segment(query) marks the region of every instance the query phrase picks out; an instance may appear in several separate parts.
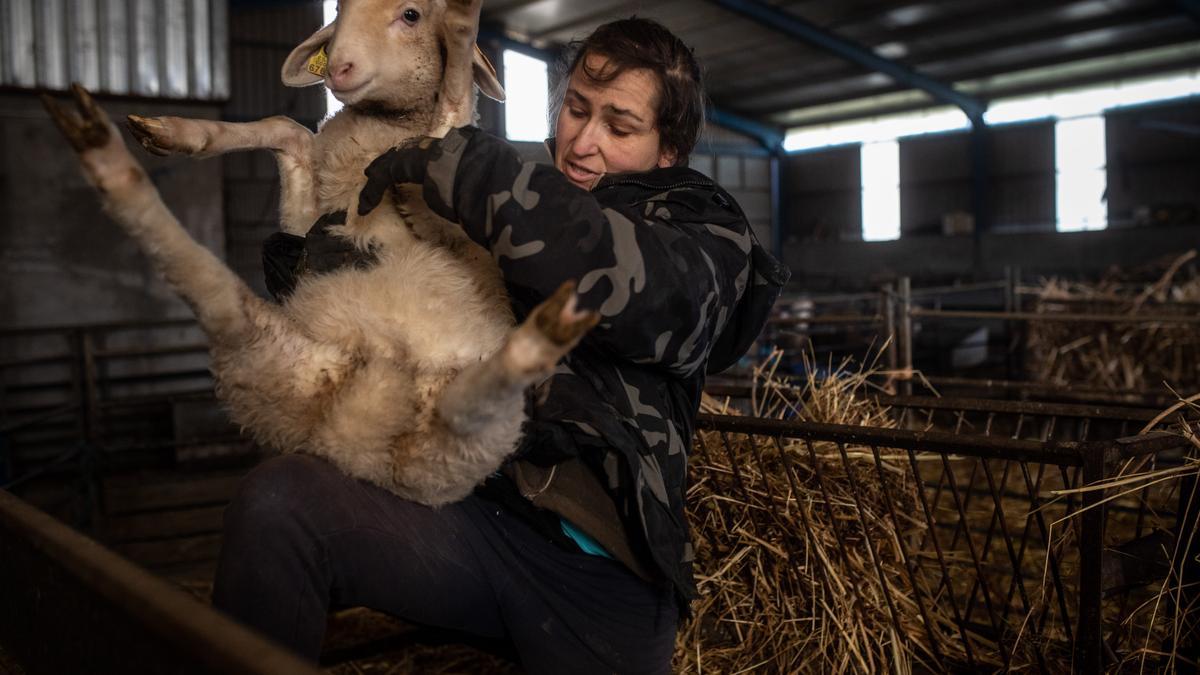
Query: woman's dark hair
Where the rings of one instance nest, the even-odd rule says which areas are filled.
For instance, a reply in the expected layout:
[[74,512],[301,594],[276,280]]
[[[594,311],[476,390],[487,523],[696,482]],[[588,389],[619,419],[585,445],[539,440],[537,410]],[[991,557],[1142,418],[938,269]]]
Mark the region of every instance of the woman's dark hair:
[[[688,158],[700,138],[705,122],[705,97],[700,68],[691,49],[659,22],[633,17],[602,25],[586,38],[571,42],[568,52],[567,67],[560,79],[555,98],[555,112],[560,110],[570,76],[579,68],[585,76],[597,83],[611,82],[627,70],[643,68],[653,72],[659,81],[659,98],[657,102],[655,123],[660,135],[662,148],[676,153],[676,166],[686,166]],[[605,56],[607,60],[600,70],[589,68],[585,58],[590,54]]]

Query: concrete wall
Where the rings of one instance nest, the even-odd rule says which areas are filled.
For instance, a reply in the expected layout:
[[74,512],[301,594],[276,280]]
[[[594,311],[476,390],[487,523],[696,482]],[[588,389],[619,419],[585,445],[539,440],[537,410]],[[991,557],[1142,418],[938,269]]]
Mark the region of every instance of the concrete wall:
[[850,145],[790,155],[785,158],[782,174],[783,238],[786,246],[802,241],[862,241],[862,202],[860,145]]
[[1191,222],[1200,221],[1196,213],[1200,210],[1200,100],[1189,100],[1181,103],[1150,106],[1113,112],[1106,116],[1107,124],[1108,202],[1110,222],[1116,225]]
[[995,280],[1003,278],[1005,267],[1018,267],[1025,279],[1052,275],[1085,278],[1097,278],[1112,266],[1133,267],[1162,258],[1177,255],[1200,244],[1200,225],[1181,225],[1076,233],[995,233],[976,238],[968,237],[915,236],[891,242],[794,241],[785,245],[785,260],[793,272],[793,285],[812,291],[834,290],[843,291],[873,288],[902,276],[912,276],[918,284],[929,285],[957,280]]
[[969,135],[961,132],[901,140],[901,240],[894,243],[861,243],[861,198],[859,146],[845,146],[791,155],[786,159],[784,177],[785,249],[796,286],[814,289],[867,288],[905,274],[927,284],[963,279],[998,279],[1007,267],[1020,267],[1025,275],[1099,276],[1112,266],[1129,268],[1188,250],[1200,244],[1200,101],[1188,101],[1116,111],[1107,114],[1109,231],[1063,235],[1054,231],[1056,209],[1053,125],[1048,122],[1004,126],[993,129],[991,196],[994,230],[981,237],[942,237],[941,218],[952,211],[971,211],[971,175]]
[[[0,287],[0,325],[4,328],[133,320],[188,316],[190,311],[169,290],[128,237],[100,209],[97,193],[85,183],[73,152],[50,121],[34,93],[6,93],[0,96],[0,266],[4,271],[4,282]],[[198,241],[221,256],[225,250],[221,163],[151,157],[133,143],[135,155],[142,161],[170,209]],[[131,113],[217,118],[220,108],[205,104],[185,104],[163,101],[116,101],[99,98],[100,103],[115,120]]]
[[[990,134],[991,171],[989,186],[993,228],[998,231],[1054,231],[1056,214],[1054,128],[1050,122],[995,127]],[[970,133],[960,132],[903,139],[900,143],[901,209],[901,236],[942,233],[943,216],[955,212],[972,213],[972,163]]]

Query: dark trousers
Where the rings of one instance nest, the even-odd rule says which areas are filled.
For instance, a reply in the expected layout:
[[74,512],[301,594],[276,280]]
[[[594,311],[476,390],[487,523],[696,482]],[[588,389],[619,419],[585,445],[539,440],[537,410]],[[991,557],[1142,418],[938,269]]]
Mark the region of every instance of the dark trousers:
[[249,474],[225,513],[225,537],[213,593],[213,605],[311,660],[318,657],[330,608],[364,606],[414,623],[511,643],[528,673],[669,673],[678,616],[672,593],[641,580],[616,561],[563,549],[538,534],[532,527],[495,504],[477,496],[437,509],[410,502],[372,485],[346,477],[326,461],[303,455],[288,455],[268,460]]

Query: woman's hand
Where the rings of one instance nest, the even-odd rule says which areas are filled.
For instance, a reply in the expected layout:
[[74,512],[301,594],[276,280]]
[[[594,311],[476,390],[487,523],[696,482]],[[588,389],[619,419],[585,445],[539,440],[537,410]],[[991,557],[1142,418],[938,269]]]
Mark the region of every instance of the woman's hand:
[[364,172],[368,180],[359,194],[358,215],[362,216],[368,214],[378,206],[386,192],[394,186],[400,184],[418,184],[423,183],[429,158],[429,150],[437,139],[423,138],[410,141],[387,151],[371,162]]
[[[425,184],[429,173],[446,151],[459,152],[462,148],[479,129],[472,127],[465,127],[449,131],[444,139],[428,137],[413,139],[387,151],[371,162],[364,172],[368,179],[359,196],[358,216],[366,215],[376,208],[387,191],[397,184]],[[440,195],[430,195],[427,189],[426,200],[432,209],[445,217],[447,211],[452,211],[452,204],[441,203]],[[442,180],[453,186],[454,176],[438,176]]]

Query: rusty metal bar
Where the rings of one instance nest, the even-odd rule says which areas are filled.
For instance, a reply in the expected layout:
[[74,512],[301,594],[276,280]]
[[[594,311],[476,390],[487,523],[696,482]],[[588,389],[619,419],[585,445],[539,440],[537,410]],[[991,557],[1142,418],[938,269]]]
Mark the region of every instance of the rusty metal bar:
[[[1200,483],[1194,473],[1186,476],[1180,481],[1176,527],[1174,531],[1176,542],[1173,548],[1174,558],[1171,563],[1175,583],[1179,586],[1177,611],[1184,611],[1188,608],[1194,608],[1200,596],[1196,586],[1200,568],[1197,558],[1200,553],[1200,532],[1196,529],[1200,518]],[[1182,626],[1182,635],[1178,635],[1180,656],[1194,661],[1200,656],[1200,638],[1195,627]]]
[[[830,519],[830,522],[841,557],[848,570],[852,568],[841,527],[838,526],[839,519],[834,511],[833,502],[829,494],[821,467],[821,462],[810,439],[805,439],[804,443],[808,451],[823,499],[825,509]],[[864,611],[865,605],[856,583],[849,583],[857,603],[860,612]]]
[[[1070,622],[1070,615],[1066,597],[1066,590],[1062,579],[1060,566],[1058,558],[1052,546],[1047,546],[1047,553],[1051,576],[1063,621],[1063,625],[1068,642],[1073,642],[1073,629]],[[1031,482],[1027,464],[1022,461],[1021,465],[1023,478],[1030,492],[1031,498],[1031,513],[1035,517],[1042,541],[1049,542],[1049,533],[1037,494],[1041,487],[1044,474],[1045,465],[1039,465],[1036,482]],[[1039,633],[1044,626],[1044,622],[1039,622],[1038,628]],[[1047,609],[1050,603],[1046,603]]]
[[[969,508],[969,501],[976,492],[975,486],[980,462],[985,464],[986,460],[978,460],[972,463],[971,472],[967,484],[966,495],[964,499],[964,508]],[[951,541],[951,548],[956,547],[960,531],[966,530],[969,526],[968,522],[960,521],[955,524],[955,531]],[[965,419],[965,415],[959,412],[954,434],[959,434]],[[990,435],[990,430],[994,415],[989,415],[984,435]],[[942,486],[940,481],[937,494],[940,495]],[[970,620],[970,611],[968,611],[966,620]],[[954,480],[956,476],[950,475],[950,480]]]
[[81,330],[93,332],[99,332],[123,330],[136,330],[187,326],[192,325],[198,326],[198,322],[194,317],[184,319],[173,319],[154,321],[134,321],[101,323],[81,325],[38,326],[20,328],[13,328],[0,330],[0,338],[16,336],[24,336],[54,333],[68,333],[74,330]]
[[1126,407],[999,400],[970,398],[915,396],[897,396],[879,395],[875,398],[881,405],[893,407],[906,407],[926,409],[1014,414],[1083,418],[1093,418],[1150,422],[1159,411]]
[[[900,368],[905,372],[912,372],[913,366],[913,310],[911,281],[910,277],[902,277],[899,281],[898,289],[899,311],[899,334],[898,338],[900,359]],[[900,382],[900,393],[905,394],[912,394],[912,382],[910,378]]]
[[863,427],[706,414],[699,414],[697,418],[697,429],[820,440],[866,446],[876,444],[899,449],[922,449],[935,452],[980,457],[1023,460],[1077,466],[1081,464],[1082,444],[1068,441],[1056,441],[1042,442],[991,437],[966,437],[947,432]]
[[[984,464],[984,472],[992,495],[994,506],[994,514],[999,525],[1001,535],[1010,561],[1013,567],[1013,580],[1018,590],[1023,609],[1027,615],[1031,610],[1031,604],[1024,584],[1024,580],[1021,571],[1021,560],[1018,556],[1013,546],[1013,538],[1009,531],[1002,500],[992,472],[985,459]],[[1007,622],[1011,603],[1007,598],[1002,611],[1002,622]],[[1001,484],[1007,483],[1011,462],[1006,461],[1002,475]],[[1039,649],[1036,654],[1041,669],[1045,671],[1045,664]]]
[[1107,449],[1106,460],[1128,459],[1188,446],[1188,441],[1179,434],[1163,431],[1153,431],[1136,436],[1116,439],[1107,444],[1088,444],[1095,446],[1111,445],[1111,450]]
[[131,672],[155,674],[277,674],[317,675],[319,671],[173,587],[6,492],[0,491],[0,584],[5,598],[0,604],[0,640],[29,675],[54,675],[64,673],[114,674]]
[[81,405],[83,412],[83,436],[85,443],[94,444],[98,439],[100,431],[98,374],[95,356],[95,347],[92,333],[83,330],[79,334],[79,370],[81,377]]
[[1060,400],[1077,401],[1083,403],[1101,403],[1136,406],[1151,408],[1163,408],[1175,401],[1173,397],[1163,395],[1156,391],[1144,390],[1129,392],[1119,392],[1105,389],[1072,387],[1066,390],[1060,385],[1045,383],[1023,381],[967,378],[929,375],[924,378],[934,387],[944,389],[959,387],[972,388],[1010,392],[1020,395],[1033,395]]
[[80,406],[76,403],[69,403],[34,415],[13,421],[7,421],[2,425],[0,425],[0,434],[9,434],[67,414],[76,412]]
[[896,324],[896,307],[893,289],[889,283],[881,292],[879,300],[881,313],[884,319],[883,338],[886,344],[886,357],[885,362],[890,372],[896,372],[899,366],[898,338]]
[[[752,442],[751,445],[759,468],[761,484],[768,497],[768,503],[775,504],[777,497],[767,477],[766,465],[760,445]],[[790,560],[797,560],[801,559],[793,546],[793,539],[785,536],[782,541],[784,550]],[[776,519],[776,524],[780,523],[779,514],[786,509],[788,501],[786,494],[778,496],[780,506],[779,510],[772,509],[771,515]],[[784,579],[792,593],[799,593],[804,591],[795,587],[794,579],[788,574]],[[778,438],[774,438],[775,446],[780,449],[782,460],[782,445]],[[806,514],[802,514],[802,521],[807,522]],[[797,494],[797,505],[799,508],[799,499]],[[789,484],[794,484],[791,480],[789,475]],[[806,541],[816,541],[810,538]]]
[[[788,484],[797,502],[797,508],[806,537],[806,541],[817,543],[818,539],[813,529],[812,524],[804,507],[800,504],[801,494],[795,476],[795,471],[790,456],[785,450],[780,438],[776,436],[773,440],[781,459]],[[823,588],[827,594],[832,595],[832,590],[829,584],[828,575],[835,573],[832,569],[826,566],[825,558],[821,556],[813,556],[812,559],[819,560],[826,573],[820,575]]]
[[776,317],[769,320],[767,325],[787,327],[803,324],[818,325],[846,325],[869,324],[881,324],[885,323],[884,317],[877,315],[822,315],[824,316],[802,317],[791,316],[787,317]]
[[921,308],[913,308],[910,315],[916,318],[927,318],[953,320],[963,320],[1038,321],[1073,323],[1167,323],[1200,324],[1200,317],[1193,315],[1150,315],[1128,314],[1063,314],[1028,312],[980,311],[972,310],[928,310]]
[[[872,446],[871,449],[874,460],[884,502],[889,516],[893,524],[896,542],[907,577],[912,588],[913,600],[917,604],[930,644],[931,649],[939,668],[946,670],[946,664],[929,613],[923,600],[920,586],[917,581],[915,570],[921,569],[916,559],[910,556],[901,533],[905,529],[898,518],[888,488],[880,452],[877,446]],[[920,477],[914,476],[914,490],[921,490]],[[936,598],[931,596],[930,600],[936,603]]]
[[[969,530],[964,536],[970,556],[975,568],[977,582],[980,586],[990,622],[995,633],[994,638],[1006,670],[1009,664],[1009,655],[1003,641],[1003,627],[999,622],[992,600],[992,594],[986,581],[986,575],[982,566],[982,560],[977,551]],[[964,522],[968,520],[964,507],[956,486],[952,478],[949,484],[950,489],[960,520]],[[952,474],[947,456],[942,454],[941,459],[947,474]],[[968,605],[967,612],[968,621],[972,609]]]
[[[1051,305],[1110,305],[1123,306],[1128,304],[1134,299],[1131,297],[1117,298],[1038,298],[1039,302]],[[1146,303],[1152,306],[1166,306],[1183,309],[1200,309],[1200,302],[1176,300],[1169,300],[1163,303]],[[1042,290],[1034,287],[1018,287],[1017,291],[1019,295],[1038,296]],[[1145,287],[1138,287],[1137,292],[1141,292]]]
[[[932,542],[937,560],[942,573],[941,586],[949,597],[949,602],[969,663],[973,668],[977,667],[969,635],[966,630],[967,625],[962,616],[955,596],[950,572],[946,562],[944,553],[936,535],[937,526],[924,491],[918,484],[917,491],[929,533],[928,539]],[[919,476],[920,472],[916,457],[916,450],[910,449],[907,452],[910,466],[914,476]]]
[[[1080,673],[1099,673],[1103,671],[1104,657],[1102,637],[1102,623],[1104,518],[1103,491],[1094,490],[1082,493],[1079,549],[1080,553],[1078,622],[1076,631],[1075,654],[1075,670]],[[1089,485],[1104,480],[1106,467],[1104,455],[1097,452],[1085,453],[1082,469],[1083,485]]]
[[1007,286],[1007,281],[980,282],[936,287],[929,287],[912,290],[912,295],[915,297],[936,295],[938,296],[992,290],[1004,290]]
[[[895,638],[900,641],[905,634],[900,624],[899,617],[880,562],[875,547],[868,542],[865,547],[867,551],[877,575],[886,604],[895,629]],[[864,538],[869,538],[869,529],[866,519],[859,482],[855,476],[844,443],[838,443],[837,445],[846,474],[847,480],[850,484],[857,514]]]

